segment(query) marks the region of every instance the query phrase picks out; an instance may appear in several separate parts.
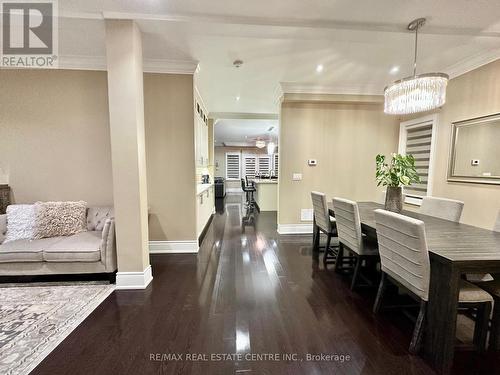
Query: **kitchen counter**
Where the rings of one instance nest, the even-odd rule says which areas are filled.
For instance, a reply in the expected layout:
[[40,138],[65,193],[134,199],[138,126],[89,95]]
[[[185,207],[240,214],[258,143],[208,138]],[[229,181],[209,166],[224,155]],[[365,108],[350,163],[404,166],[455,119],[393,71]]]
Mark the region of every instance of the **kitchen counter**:
[[254,179],[255,184],[277,184],[278,182],[278,180],[276,179]]
[[205,184],[197,184],[197,191],[196,195],[199,195],[203,193],[209,189],[209,188],[213,186],[213,183],[209,183]]
[[256,191],[254,194],[254,198],[261,211],[277,211],[278,186],[278,181],[269,179],[255,179],[255,185]]

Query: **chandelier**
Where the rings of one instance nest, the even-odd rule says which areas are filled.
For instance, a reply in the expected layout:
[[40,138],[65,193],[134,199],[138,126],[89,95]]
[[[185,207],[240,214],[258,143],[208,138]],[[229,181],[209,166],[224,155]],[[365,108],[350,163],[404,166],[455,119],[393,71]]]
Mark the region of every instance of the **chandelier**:
[[263,148],[267,145],[266,144],[264,140],[257,140],[255,145],[256,145],[257,148]]
[[449,77],[443,73],[431,73],[416,75],[417,63],[418,30],[425,24],[426,18],[420,18],[411,22],[408,26],[408,30],[415,31],[415,43],[414,66],[413,76],[401,79],[386,87],[384,91],[385,102],[384,109],[384,113],[399,115],[416,113],[430,110],[443,106],[446,100],[446,89]]

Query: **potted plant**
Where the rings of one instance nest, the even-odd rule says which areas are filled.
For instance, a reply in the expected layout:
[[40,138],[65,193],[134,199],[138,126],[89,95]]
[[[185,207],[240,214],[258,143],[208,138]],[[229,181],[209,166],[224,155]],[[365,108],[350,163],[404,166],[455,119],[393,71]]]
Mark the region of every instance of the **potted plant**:
[[377,186],[387,186],[385,205],[385,209],[391,211],[400,213],[402,211],[403,201],[402,186],[408,186],[414,183],[420,183],[420,178],[416,170],[415,163],[415,159],[413,155],[403,155],[393,153],[390,163],[386,163],[386,157],[380,154],[376,156],[376,176]]

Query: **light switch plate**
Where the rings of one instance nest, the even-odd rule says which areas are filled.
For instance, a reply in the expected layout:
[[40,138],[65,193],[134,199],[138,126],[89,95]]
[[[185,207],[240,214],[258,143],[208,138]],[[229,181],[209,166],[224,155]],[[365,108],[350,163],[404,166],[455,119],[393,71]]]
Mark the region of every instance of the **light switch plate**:
[[317,160],[315,159],[309,159],[308,161],[308,165],[311,166],[316,166],[317,164]]
[[478,159],[472,159],[471,161],[471,165],[474,166],[479,166],[480,162],[480,160]]
[[293,175],[292,180],[294,181],[298,181],[302,180],[302,174],[300,173],[293,173]]

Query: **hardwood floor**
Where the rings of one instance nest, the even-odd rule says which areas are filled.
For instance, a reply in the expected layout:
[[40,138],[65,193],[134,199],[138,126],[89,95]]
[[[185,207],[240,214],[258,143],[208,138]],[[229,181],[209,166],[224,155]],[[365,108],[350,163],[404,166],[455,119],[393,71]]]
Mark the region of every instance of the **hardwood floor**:
[[[202,374],[433,374],[431,368],[418,356],[409,355],[408,349],[413,325],[400,311],[371,313],[376,290],[364,288],[350,292],[348,279],[323,268],[322,261],[314,261],[311,256],[312,236],[279,236],[276,231],[276,214],[266,212],[247,218],[242,211],[241,196],[227,195],[225,210],[220,204],[198,255],[157,255],[151,257],[154,279],[146,291],[115,291],[31,373],[49,375]],[[476,373],[491,374],[498,370],[499,357],[488,354],[482,356],[464,350],[456,358],[455,373],[471,374]],[[214,360],[186,360],[187,353],[204,355],[237,353],[243,356],[247,354],[278,354],[280,358],[269,358],[265,361],[234,360],[219,357]],[[350,357],[343,360],[307,361],[307,354],[336,354]],[[293,357],[288,360],[282,358],[285,353]],[[175,360],[174,355],[182,355],[182,360]],[[243,233],[242,218],[246,224]]]

